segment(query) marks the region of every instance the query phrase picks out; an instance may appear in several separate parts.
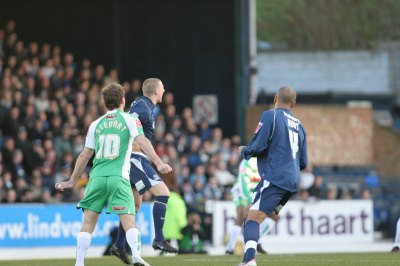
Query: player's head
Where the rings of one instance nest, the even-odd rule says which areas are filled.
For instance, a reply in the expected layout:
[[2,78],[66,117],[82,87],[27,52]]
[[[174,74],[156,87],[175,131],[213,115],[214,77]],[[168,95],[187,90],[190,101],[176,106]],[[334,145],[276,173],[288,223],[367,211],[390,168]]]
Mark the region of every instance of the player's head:
[[295,106],[296,102],[296,93],[294,89],[292,87],[288,86],[284,86],[280,88],[279,88],[278,92],[275,94],[274,101],[276,107],[288,108],[292,108]]
[[116,83],[113,83],[106,86],[102,89],[102,94],[106,108],[109,110],[112,110],[117,109],[122,107],[123,108],[125,104],[125,100],[124,96],[125,94],[124,90],[122,86]]
[[155,103],[160,103],[162,102],[162,98],[165,91],[164,86],[161,80],[157,78],[149,78],[144,81],[142,87],[144,97],[145,96],[149,98]]

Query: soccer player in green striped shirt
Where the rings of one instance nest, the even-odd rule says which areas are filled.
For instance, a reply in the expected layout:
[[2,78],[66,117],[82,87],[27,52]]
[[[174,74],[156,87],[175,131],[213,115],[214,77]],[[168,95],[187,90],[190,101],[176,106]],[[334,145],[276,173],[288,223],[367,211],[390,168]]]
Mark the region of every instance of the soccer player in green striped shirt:
[[[236,218],[235,223],[232,227],[229,234],[229,239],[226,248],[226,254],[233,254],[236,243],[240,234],[241,234],[244,221],[247,217],[249,206],[252,201],[253,192],[261,179],[258,173],[257,162],[257,158],[253,157],[248,160],[243,159],[239,166],[239,171],[236,182],[231,191],[232,195],[232,199],[235,205],[236,209]],[[266,235],[272,228],[275,224],[274,220],[268,217],[267,217],[260,226],[260,236]],[[260,253],[266,253],[263,249],[259,243],[257,246],[257,251]]]
[[94,153],[93,166],[90,173],[90,178],[83,197],[76,207],[84,209],[84,215],[82,227],[77,239],[76,266],[84,266],[84,258],[91,241],[91,235],[97,223],[98,217],[104,206],[107,206],[107,213],[114,213],[118,214],[125,231],[127,241],[132,251],[132,265],[143,266],[149,265],[141,257],[141,247],[140,234],[135,225],[135,207],[129,179],[130,169],[130,158],[133,141],[137,144],[156,166],[159,171],[164,174],[173,171],[169,164],[164,164],[156,154],[153,147],[144,135],[139,119],[124,112],[123,109],[125,105],[124,91],[121,85],[113,83],[102,89],[102,95],[108,112],[90,125],[86,139],[85,147],[78,158],[73,172],[69,180],[65,182],[56,183],[56,189],[62,191],[67,188],[73,188]]

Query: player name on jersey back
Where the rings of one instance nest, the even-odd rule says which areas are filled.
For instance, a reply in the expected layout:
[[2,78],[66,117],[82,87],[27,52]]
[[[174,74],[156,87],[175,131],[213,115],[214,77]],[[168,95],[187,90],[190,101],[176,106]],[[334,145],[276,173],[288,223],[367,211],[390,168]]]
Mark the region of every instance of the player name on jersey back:
[[121,131],[122,132],[126,130],[127,128],[127,126],[120,122],[116,120],[112,121],[105,121],[101,123],[98,124],[96,128],[96,134],[99,134],[105,129],[115,128]]

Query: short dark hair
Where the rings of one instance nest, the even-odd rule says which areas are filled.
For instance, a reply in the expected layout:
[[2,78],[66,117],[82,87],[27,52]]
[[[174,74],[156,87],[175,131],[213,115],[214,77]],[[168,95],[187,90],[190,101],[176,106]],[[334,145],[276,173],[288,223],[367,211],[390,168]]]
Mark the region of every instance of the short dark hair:
[[288,86],[284,86],[280,88],[279,89],[276,95],[277,95],[279,101],[284,104],[294,104],[296,101],[296,93],[294,89],[292,87]]
[[125,93],[123,88],[120,84],[114,83],[113,83],[106,86],[102,89],[102,94],[106,108],[109,110],[112,110],[120,107],[122,103]]

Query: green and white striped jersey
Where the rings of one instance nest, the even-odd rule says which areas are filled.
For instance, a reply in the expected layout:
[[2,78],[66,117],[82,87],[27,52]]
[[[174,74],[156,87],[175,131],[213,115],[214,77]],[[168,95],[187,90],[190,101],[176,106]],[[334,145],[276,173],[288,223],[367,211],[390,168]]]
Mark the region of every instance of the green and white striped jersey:
[[144,134],[141,123],[137,117],[126,113],[116,108],[115,110],[109,111],[103,116],[91,123],[87,134],[85,147],[95,150],[95,157],[93,161],[93,167],[91,171],[91,176],[121,176],[129,181],[130,167],[130,158],[133,140],[138,136]]
[[243,194],[249,197],[251,197],[251,193],[253,193],[261,178],[259,175],[257,165],[257,157],[253,157],[248,160],[243,159],[239,166],[239,171],[237,179],[237,183],[238,183],[241,189]]

